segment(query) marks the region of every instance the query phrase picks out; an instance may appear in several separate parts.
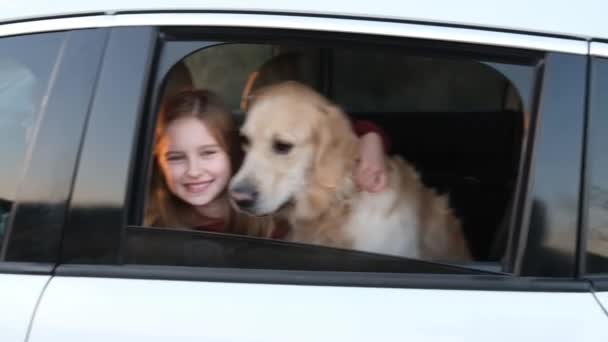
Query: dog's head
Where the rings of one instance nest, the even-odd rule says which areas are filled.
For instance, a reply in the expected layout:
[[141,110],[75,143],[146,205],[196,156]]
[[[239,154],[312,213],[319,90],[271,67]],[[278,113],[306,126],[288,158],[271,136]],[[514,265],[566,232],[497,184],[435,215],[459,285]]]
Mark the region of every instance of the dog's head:
[[259,89],[252,96],[253,100],[241,131],[245,156],[242,166],[232,180],[229,189],[232,201],[238,209],[254,215],[263,215],[272,214],[284,208],[290,208],[290,212],[302,217],[313,217],[330,205],[330,196],[349,175],[355,161],[358,141],[352,130],[350,122],[340,109],[310,88],[296,82],[288,81]]

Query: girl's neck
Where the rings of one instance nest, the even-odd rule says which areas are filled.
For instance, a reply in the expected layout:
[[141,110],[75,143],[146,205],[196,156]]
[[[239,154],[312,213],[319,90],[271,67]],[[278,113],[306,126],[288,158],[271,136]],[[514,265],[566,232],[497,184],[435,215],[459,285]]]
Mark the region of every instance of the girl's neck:
[[204,220],[227,220],[229,213],[229,205],[227,194],[224,193],[209,203],[204,205],[194,207],[196,211]]

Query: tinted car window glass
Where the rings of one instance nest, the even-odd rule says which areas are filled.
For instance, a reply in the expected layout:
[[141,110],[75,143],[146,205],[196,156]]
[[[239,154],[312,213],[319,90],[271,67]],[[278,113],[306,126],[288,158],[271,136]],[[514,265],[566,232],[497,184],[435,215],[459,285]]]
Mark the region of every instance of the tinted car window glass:
[[588,154],[589,176],[587,200],[588,200],[587,227],[588,240],[587,247],[587,272],[592,273],[608,273],[608,153],[606,153],[606,147],[608,143],[608,99],[605,95],[608,91],[608,59],[595,58],[592,63],[590,104],[589,109],[589,145]]
[[28,147],[33,139],[37,122],[52,78],[52,73],[61,45],[64,35],[59,33],[33,35],[4,38],[0,39],[0,157],[2,161],[0,169],[0,241],[4,238],[7,229],[10,214],[15,198],[26,159]]

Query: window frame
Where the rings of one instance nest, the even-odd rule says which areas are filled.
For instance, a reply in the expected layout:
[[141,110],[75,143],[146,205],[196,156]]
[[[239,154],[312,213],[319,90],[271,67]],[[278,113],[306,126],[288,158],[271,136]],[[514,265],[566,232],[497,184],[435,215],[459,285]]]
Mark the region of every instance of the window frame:
[[[119,27],[110,29],[94,98],[90,106],[90,116],[87,122],[86,133],[81,149],[79,161],[74,179],[66,226],[65,224],[60,259],[64,263],[118,264],[124,230],[124,214],[127,210],[132,166],[132,158],[141,112],[145,111],[150,70],[154,56],[154,48],[157,42],[157,30],[152,27]],[[106,148],[108,143],[114,144],[113,148]],[[110,185],[99,188],[100,183]]]
[[[587,74],[588,56],[583,56],[552,52],[548,54],[542,66],[544,75],[537,88],[538,93],[536,107],[538,112],[535,120],[531,123],[533,140],[528,146],[529,167],[521,172],[529,172],[525,192],[520,193],[518,202],[521,207],[522,216],[513,224],[527,226],[527,232],[513,239],[519,245],[514,249],[515,257],[514,273],[524,276],[533,276],[537,275],[568,278],[577,277],[580,248],[579,244],[581,217],[582,192],[583,188],[581,172],[583,161],[584,131],[586,119]],[[564,100],[563,89],[572,90],[570,101]],[[559,193],[552,192],[556,184],[566,189]],[[556,174],[554,165],[560,165],[563,174]],[[558,238],[569,243],[564,247],[556,243]],[[568,200],[568,204],[565,209],[561,203]],[[574,120],[567,125],[563,125],[569,119]],[[563,269],[555,266],[567,265]],[[559,178],[549,179],[548,175]]]
[[[148,156],[152,154],[152,143],[158,110],[159,95],[164,86],[163,82],[168,73],[175,64],[192,55],[214,47],[235,44],[290,45],[294,40],[298,40],[297,46],[324,50],[330,47],[361,47],[380,46],[391,51],[406,51],[415,55],[428,56],[451,54],[445,58],[455,58],[485,64],[497,69],[508,81],[518,85],[510,77],[518,78],[522,68],[535,68],[529,64],[541,58],[541,54],[532,51],[498,48],[494,49],[486,46],[481,47],[470,44],[459,44],[447,43],[439,48],[431,41],[405,39],[397,42],[393,39],[367,35],[349,35],[341,33],[324,34],[322,38],[317,31],[281,31],[260,29],[254,31],[236,28],[205,28],[184,33],[180,27],[163,28],[161,35],[160,51],[157,52],[157,68],[151,78],[154,84],[151,93],[151,110],[145,113],[141,128],[144,134],[138,147],[135,170],[148,170],[141,173],[150,175],[152,160],[140,160],[140,156]],[[142,220],[145,197],[139,194],[148,192],[148,177],[141,177],[132,184],[135,196],[131,200],[131,210],[127,214],[128,223],[133,224]],[[534,120],[534,106],[532,90],[536,84],[530,84],[530,94],[522,94],[523,109],[525,120]],[[318,85],[326,96],[331,96],[329,84],[325,79]],[[322,63],[320,78],[329,77],[332,69]],[[524,150],[526,135],[521,144],[522,151]],[[519,163],[515,166],[519,168],[523,158],[518,157]],[[164,37],[170,37],[167,41],[162,41]],[[507,233],[506,238],[512,238]],[[331,53],[325,50],[326,55]],[[480,268],[486,268],[485,264]],[[514,272],[510,269],[506,272]]]
[[[149,86],[143,81],[149,79],[154,83],[151,72],[153,63],[158,60],[156,46],[161,43],[154,36],[158,26],[148,27],[112,28],[114,39],[123,41],[122,46],[137,55],[138,65],[130,64],[138,70],[144,70],[144,75],[139,75],[133,84],[138,88],[130,90],[139,96],[131,103],[123,103],[121,110],[125,114],[121,117],[113,116],[120,124],[126,126],[120,140],[127,143],[125,150],[114,154],[112,164],[121,174],[116,177],[115,190],[96,194],[92,192],[91,183],[93,179],[93,157],[87,147],[87,143],[93,144],[105,136],[104,129],[109,129],[107,124],[102,127],[89,126],[89,131],[94,133],[87,135],[69,214],[70,222],[68,233],[87,238],[83,233],[87,226],[105,222],[110,225],[103,230],[114,238],[124,233],[126,215],[132,194],[128,192],[130,179],[133,172],[134,161],[131,157],[137,150],[135,146],[139,130],[145,126],[142,120],[143,113],[150,110],[144,103],[154,103],[145,93],[155,99],[159,94],[150,95]],[[554,256],[543,254],[543,250],[552,244],[545,239],[528,239],[529,234],[528,229],[530,217],[534,212],[530,200],[540,195],[543,200],[556,201],[549,195],[539,193],[538,184],[543,183],[543,176],[554,159],[549,151],[551,142],[547,137],[546,130],[547,122],[557,123],[561,117],[551,114],[547,108],[558,108],[563,105],[559,100],[549,101],[545,95],[535,106],[540,109],[532,122],[542,128],[542,134],[535,135],[526,147],[529,151],[527,164],[524,168],[529,174],[529,182],[520,188],[524,190],[517,194],[524,217],[514,224],[523,227],[519,235],[511,237],[513,242],[509,248],[515,256],[513,277],[498,277],[509,281],[494,279],[489,276],[486,280],[505,290],[514,288],[509,282],[518,284],[515,288],[527,288],[531,278],[539,278],[539,283],[552,284],[561,283],[576,287],[583,292],[588,290],[588,282],[581,280],[572,280],[575,270],[576,246],[569,246],[566,255],[569,267],[559,273],[548,271],[542,267],[555,262]],[[84,248],[80,247],[67,254],[64,248],[63,255],[66,265],[62,265],[56,270],[61,274],[74,274],[75,270],[78,274],[99,275],[114,273],[112,265],[122,265],[118,251],[120,251],[120,239],[109,239],[100,246],[103,257],[88,255]],[[586,52],[576,49],[566,49],[566,52],[547,52],[548,59],[554,62],[544,64],[542,81],[538,86],[537,94],[555,94],[563,84],[557,82],[571,71],[585,81]],[[575,132],[572,138],[582,144],[582,130],[577,130],[584,117],[584,106],[578,106],[585,98],[585,86],[573,95],[577,103],[569,107],[571,115],[575,115],[578,124],[569,128]],[[155,279],[168,279],[166,274],[185,274],[195,271],[201,275],[201,281],[210,270],[189,268],[182,273],[170,270],[177,268],[170,266],[146,267],[141,265],[142,269],[154,269],[145,276]],[[580,165],[581,151],[571,153],[564,158],[575,168]],[[137,51],[131,48],[125,33],[131,30],[140,40]],[[170,21],[166,15],[164,22],[159,20],[158,25],[169,24],[187,25],[192,22],[177,22],[181,16],[176,16]],[[581,41],[557,38],[551,38],[553,42],[564,43],[570,47],[578,46]],[[574,186],[574,190],[570,189],[566,195],[578,203],[580,189]],[[566,224],[569,234],[577,240],[578,225]],[[565,59],[570,62],[571,68],[566,72],[560,71],[558,62]],[[450,276],[429,276],[434,279],[443,279],[444,288],[451,288]],[[239,269],[222,270],[231,276],[232,281],[237,281]],[[94,106],[91,122],[100,121],[103,111],[96,111]],[[113,55],[126,52],[109,48],[109,57],[113,59],[119,58]],[[529,261],[539,255],[549,256],[539,263]],[[332,26],[337,31],[341,20],[332,18]],[[578,217],[578,205],[575,205],[570,213]],[[539,38],[535,36],[516,34],[519,40],[526,37]],[[201,18],[191,14],[199,20],[194,26],[203,27]],[[319,278],[331,279],[332,275],[323,273]],[[233,21],[235,27],[242,29],[247,24],[238,24]],[[100,93],[108,91],[100,81]],[[90,266],[69,266],[68,263],[85,264]],[[550,206],[549,215],[556,215],[555,209]],[[460,29],[441,27],[447,32]],[[109,77],[105,68],[101,78]],[[97,272],[99,265],[103,265],[104,271]],[[567,181],[573,181],[572,174],[568,174]],[[370,274],[366,275],[370,279],[380,275]],[[139,266],[129,266],[128,269],[137,270]],[[578,172],[574,181],[581,181]],[[407,275],[399,275],[406,279],[412,279]],[[258,15],[259,19],[265,19],[265,15]],[[121,37],[113,31],[124,33]],[[121,184],[125,186],[123,190],[118,190]],[[481,285],[469,285],[475,289]],[[72,245],[78,240],[72,238]],[[265,269],[263,273],[274,272]],[[387,22],[381,22],[386,25],[392,25]],[[476,279],[482,283],[484,279]]]
[[[9,221],[0,259],[0,273],[39,274],[50,274],[58,262],[63,228],[66,218],[69,198],[88,111],[89,103],[93,95],[99,66],[104,48],[107,29],[101,28],[49,33],[63,35],[56,60],[49,62],[53,63],[51,75],[43,103],[38,114],[37,122],[24,165],[22,175]],[[28,34],[12,36],[27,38]],[[42,36],[47,33],[35,33]]]
[[583,175],[583,201],[582,205],[580,255],[579,274],[592,282],[594,289],[601,291],[608,291],[608,256],[600,269],[590,269],[589,247],[591,238],[590,227],[593,223],[590,213],[591,209],[591,194],[593,186],[604,184],[598,175],[606,173],[605,165],[597,162],[601,159],[605,161],[608,160],[605,150],[600,149],[608,134],[608,127],[606,117],[608,106],[603,94],[608,86],[608,42],[592,42],[590,46],[590,60],[588,85],[589,89],[588,98],[588,119],[586,123]]

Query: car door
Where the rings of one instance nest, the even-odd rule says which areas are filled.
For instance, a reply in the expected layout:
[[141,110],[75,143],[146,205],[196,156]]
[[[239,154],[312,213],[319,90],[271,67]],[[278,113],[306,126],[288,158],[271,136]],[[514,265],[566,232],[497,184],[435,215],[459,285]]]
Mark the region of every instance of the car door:
[[[268,341],[299,340],[425,340],[508,341],[534,338],[549,341],[605,341],[608,335],[604,327],[608,319],[594,298],[589,281],[577,277],[576,266],[585,100],[587,57],[587,42],[516,34],[503,36],[500,42],[476,40],[474,32],[453,28],[424,26],[364,20],[271,16],[255,14],[181,14],[160,16],[143,14],[116,15],[115,22],[125,26],[111,29],[76,174],[62,243],[61,260],[41,299],[30,329],[29,341],[129,341],[135,339],[158,340]],[[505,257],[488,269],[471,264],[439,264],[380,255],[223,234],[143,227],[134,212],[145,198],[144,187],[155,118],[166,73],[176,61],[196,49],[238,41],[254,42],[275,40],[345,44],[362,40],[381,46],[402,38],[411,49],[422,46],[440,54],[452,49],[491,59],[496,68],[529,81],[526,129],[513,214],[509,214]],[[151,26],[133,26],[133,19]],[[203,26],[208,19],[217,27]],[[245,21],[249,27],[237,29]]]
[[34,34],[15,34],[5,25],[0,25],[0,155],[2,162],[0,169],[0,241],[2,245],[0,260],[0,340],[5,341],[26,341],[37,305],[57,263],[61,235],[80,141],[103,47],[104,40],[100,30],[89,30],[77,32],[54,32]]

